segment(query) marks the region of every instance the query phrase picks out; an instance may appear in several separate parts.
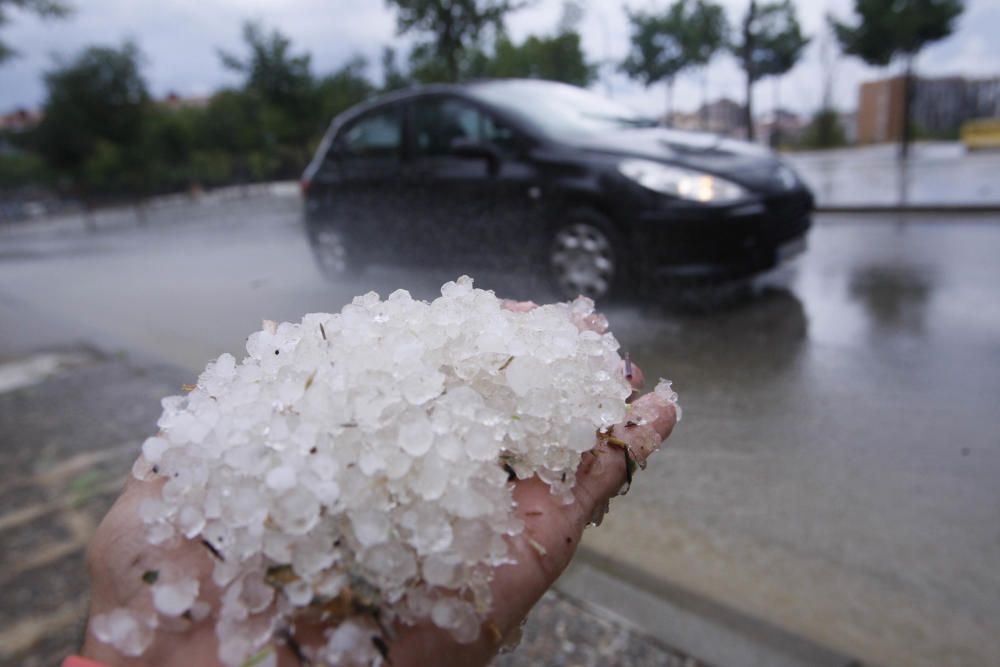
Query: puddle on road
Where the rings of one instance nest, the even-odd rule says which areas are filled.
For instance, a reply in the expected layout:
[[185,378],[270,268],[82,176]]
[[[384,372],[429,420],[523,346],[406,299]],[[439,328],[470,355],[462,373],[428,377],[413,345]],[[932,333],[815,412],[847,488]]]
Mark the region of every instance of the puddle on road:
[[82,353],[41,353],[22,359],[0,364],[0,393],[5,393],[26,387],[38,384],[65,369],[85,365],[94,361],[94,356]]

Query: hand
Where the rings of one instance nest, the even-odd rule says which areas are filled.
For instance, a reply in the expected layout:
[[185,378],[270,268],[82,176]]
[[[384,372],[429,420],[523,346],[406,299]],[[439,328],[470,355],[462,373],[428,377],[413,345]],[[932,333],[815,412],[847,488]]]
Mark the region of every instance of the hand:
[[[518,632],[521,621],[571,561],[586,525],[602,513],[608,501],[621,489],[627,478],[627,453],[642,465],[670,433],[676,421],[675,405],[652,392],[634,401],[625,423],[617,425],[583,457],[573,491],[575,502],[563,506],[538,478],[515,481],[516,514],[524,521],[524,532],[508,540],[516,563],[497,568],[492,585],[495,602],[489,620],[475,643],[459,645],[448,632],[427,622],[412,626],[399,626],[388,650],[394,667],[426,665],[486,665],[496,653],[504,639]],[[138,509],[144,498],[159,496],[161,482],[130,481],[97,530],[88,554],[91,582],[91,618],[119,607],[153,610],[148,587],[142,580],[143,573],[166,560],[200,580],[200,597],[217,610],[220,592],[210,578],[214,563],[208,550],[197,541],[184,541],[170,550],[148,545]],[[98,641],[88,629],[82,655],[112,666],[206,667],[219,665],[213,616],[194,622],[177,618],[175,627],[161,625],[151,647],[139,658],[126,658],[109,646]],[[295,639],[304,646],[322,643],[322,628],[299,626]],[[288,646],[277,647],[280,666],[298,666],[300,662]],[[642,372],[632,364],[630,380],[637,391],[643,386]],[[600,320],[582,325],[599,330],[606,328],[606,323]]]

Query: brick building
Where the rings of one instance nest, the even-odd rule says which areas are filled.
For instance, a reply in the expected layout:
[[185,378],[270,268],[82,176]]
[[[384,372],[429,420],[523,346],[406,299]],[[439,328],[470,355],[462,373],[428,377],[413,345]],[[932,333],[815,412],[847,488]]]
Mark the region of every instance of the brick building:
[[[915,129],[932,136],[947,137],[956,136],[962,124],[972,119],[1000,117],[1000,77],[985,79],[967,79],[963,77],[952,76],[936,78],[918,78],[915,82],[912,117]],[[861,84],[857,116],[857,141],[866,144],[898,141],[903,134],[904,92],[904,77],[899,76]]]

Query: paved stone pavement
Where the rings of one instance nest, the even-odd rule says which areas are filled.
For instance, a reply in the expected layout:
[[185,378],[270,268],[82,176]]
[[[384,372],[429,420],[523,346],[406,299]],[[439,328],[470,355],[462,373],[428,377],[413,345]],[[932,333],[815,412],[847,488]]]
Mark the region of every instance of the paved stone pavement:
[[[146,364],[88,349],[52,350],[25,358],[0,360],[0,443],[5,461],[0,469],[0,644],[0,667],[37,667],[58,665],[62,657],[75,651],[82,641],[87,601],[84,555],[88,540],[121,487],[142,439],[152,431],[160,410],[159,398],[177,392],[191,377],[176,368]],[[699,664],[636,632],[598,610],[550,592],[532,613],[520,648],[496,661],[499,666],[532,665],[591,667],[609,665],[693,667]]]

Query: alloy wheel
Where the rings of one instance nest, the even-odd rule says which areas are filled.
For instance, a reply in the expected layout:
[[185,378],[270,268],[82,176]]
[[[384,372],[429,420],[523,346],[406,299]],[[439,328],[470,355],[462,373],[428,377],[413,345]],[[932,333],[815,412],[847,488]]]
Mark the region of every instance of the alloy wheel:
[[583,223],[577,223],[559,230],[554,238],[550,254],[550,263],[555,280],[565,296],[572,298],[580,294],[595,299],[604,297],[611,291],[616,271],[616,259],[613,245],[607,234],[597,226]]
[[314,251],[321,269],[326,276],[336,276],[345,273],[347,269],[347,251],[343,236],[340,232],[331,228],[327,228],[318,231],[314,236]]

